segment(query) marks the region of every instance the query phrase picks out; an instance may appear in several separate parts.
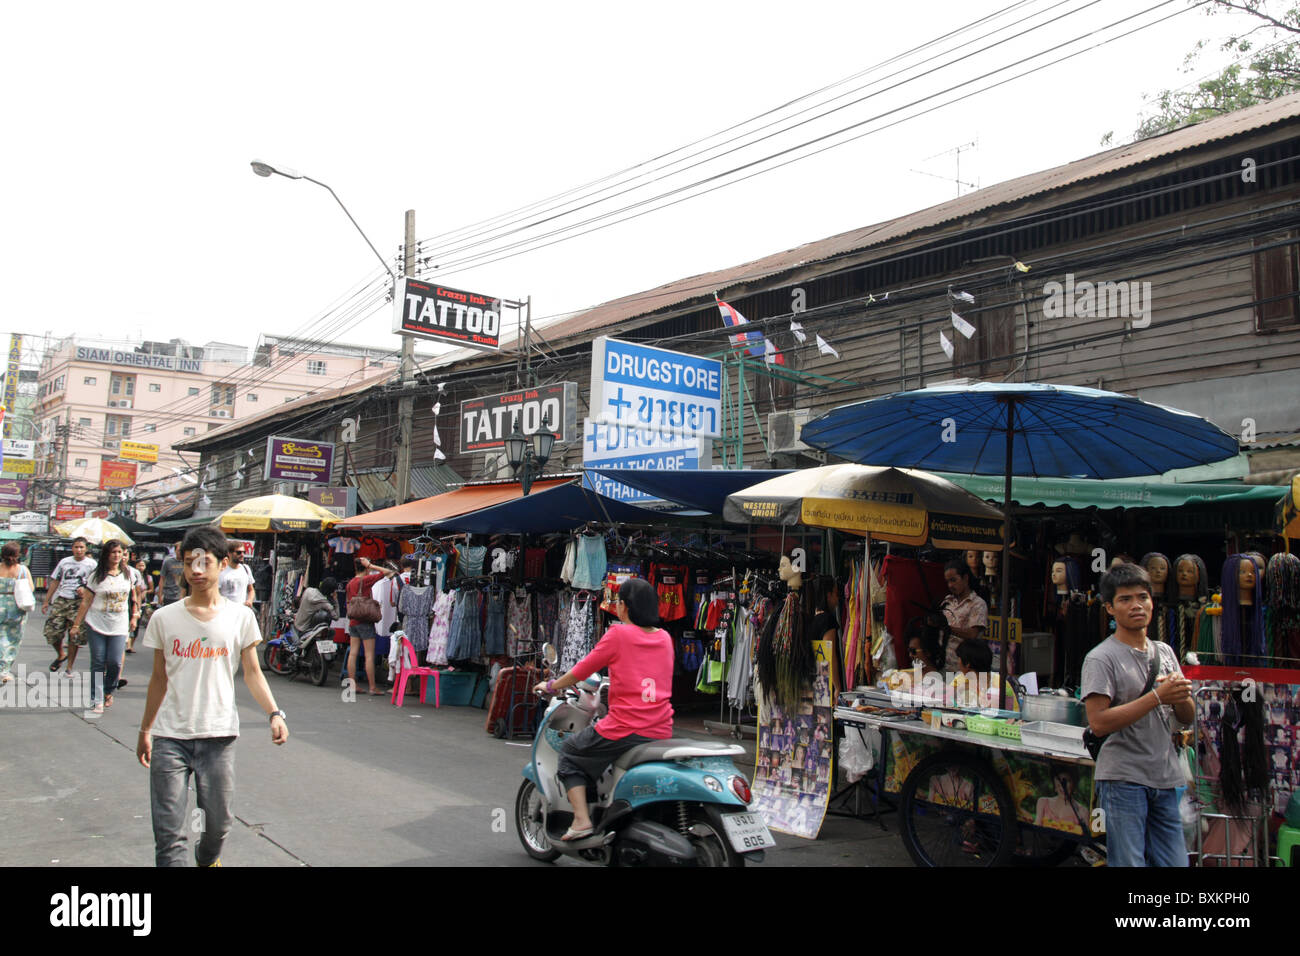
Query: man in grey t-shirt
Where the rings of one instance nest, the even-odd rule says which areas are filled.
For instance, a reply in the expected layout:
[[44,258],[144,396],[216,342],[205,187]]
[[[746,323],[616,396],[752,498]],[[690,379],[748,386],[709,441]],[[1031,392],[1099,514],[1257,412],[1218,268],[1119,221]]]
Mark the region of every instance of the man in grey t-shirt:
[[[1173,741],[1174,719],[1188,726],[1195,720],[1190,683],[1180,672],[1173,648],[1146,636],[1153,610],[1152,587],[1145,570],[1131,563],[1112,568],[1101,580],[1100,589],[1105,608],[1115,621],[1116,631],[1090,652],[1083,663],[1081,691],[1091,729],[1099,736],[1108,736],[1097,759],[1096,773],[1105,823],[1108,865],[1186,867],[1188,863],[1179,807],[1185,785],[1181,763]],[[1152,689],[1145,690],[1153,657],[1158,667]]]
[[173,548],[162,563],[159,583],[162,605],[173,603],[181,598],[181,583],[184,571],[183,562],[177,557]]

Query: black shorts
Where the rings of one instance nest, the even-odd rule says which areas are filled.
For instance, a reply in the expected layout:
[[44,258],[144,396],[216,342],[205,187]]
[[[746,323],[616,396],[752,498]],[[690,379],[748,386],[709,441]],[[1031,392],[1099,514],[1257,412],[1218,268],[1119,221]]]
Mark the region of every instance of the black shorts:
[[589,726],[564,740],[557,774],[566,790],[584,784],[589,785],[594,784],[611,764],[625,752],[643,744],[653,742],[651,738],[633,734],[617,740],[610,740],[600,735],[593,726]]

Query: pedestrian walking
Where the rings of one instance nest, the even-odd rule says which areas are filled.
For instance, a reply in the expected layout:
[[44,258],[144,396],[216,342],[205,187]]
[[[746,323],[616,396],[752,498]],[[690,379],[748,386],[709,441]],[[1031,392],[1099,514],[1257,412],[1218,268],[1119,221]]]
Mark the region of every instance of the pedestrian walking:
[[225,566],[220,570],[218,586],[222,595],[231,601],[253,607],[255,595],[254,582],[252,572],[243,562],[243,550],[241,545],[231,544],[228,549]]
[[[34,605],[34,583],[27,567],[21,563],[21,549],[17,542],[9,541],[0,550],[0,684],[13,681],[12,668],[22,637],[27,614]],[[22,594],[21,582],[25,582],[26,593]]]
[[98,715],[113,704],[113,697],[119,682],[126,637],[129,632],[135,591],[126,561],[126,548],[120,540],[109,540],[102,545],[97,566],[79,590],[81,603],[69,633],[70,637],[79,637],[84,627],[91,651],[91,693],[92,713]]
[[284,712],[279,710],[259,665],[256,649],[262,638],[252,609],[224,598],[218,587],[221,563],[228,553],[228,541],[219,530],[196,527],[185,536],[181,550],[190,596],[154,612],[141,646],[154,651],[153,669],[137,744],[137,760],[150,771],[151,810],[157,866],[184,866],[187,858],[187,789],[192,775],[202,824],[194,856],[198,866],[221,866],[221,852],[234,817],[235,773],[235,745],[240,729],[234,687],[234,675],[242,664],[245,683],[258,705],[269,715],[272,742],[282,745],[289,737]]
[[183,563],[177,555],[173,545],[162,563],[158,588],[160,606],[166,606],[179,600],[182,596],[182,583],[184,579],[183,568]]
[[[69,631],[80,604],[79,588],[96,568],[95,560],[87,556],[87,538],[77,537],[71,542],[72,556],[63,558],[56,566],[50,577],[42,607],[42,613],[47,615],[44,627],[45,640],[55,649],[56,659],[48,668],[53,673],[66,663],[66,674],[70,675],[74,666],[78,648],[86,643],[85,638],[80,635],[73,636]],[[66,634],[67,653],[64,652]]]

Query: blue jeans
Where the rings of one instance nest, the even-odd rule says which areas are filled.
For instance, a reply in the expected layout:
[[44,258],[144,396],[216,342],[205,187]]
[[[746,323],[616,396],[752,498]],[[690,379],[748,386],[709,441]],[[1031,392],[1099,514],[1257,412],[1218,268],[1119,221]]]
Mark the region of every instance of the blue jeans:
[[126,635],[108,635],[102,634],[86,625],[92,657],[91,674],[91,689],[92,705],[103,703],[105,695],[113,695],[117,689],[125,645]]
[[[151,812],[155,841],[155,862],[158,867],[186,866],[187,833],[199,834],[195,854],[198,867],[208,866],[220,858],[222,847],[233,822],[235,736],[228,737],[185,739],[153,737],[150,765]],[[197,811],[187,817],[188,785],[192,774],[197,801]]]
[[1185,867],[1189,865],[1179,806],[1184,788],[1158,789],[1127,782],[1104,780],[1098,782],[1100,793],[1099,803],[1104,813],[1108,866],[1133,867]]

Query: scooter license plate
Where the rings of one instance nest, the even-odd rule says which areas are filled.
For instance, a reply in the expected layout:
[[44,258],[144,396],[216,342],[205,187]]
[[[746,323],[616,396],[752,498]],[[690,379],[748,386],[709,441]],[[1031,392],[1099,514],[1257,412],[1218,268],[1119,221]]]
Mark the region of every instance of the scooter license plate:
[[775,847],[776,843],[759,813],[733,813],[723,815],[722,819],[729,841],[736,852],[743,853],[756,850]]
[[316,640],[316,646],[320,653],[325,654],[331,654],[337,652],[337,644],[333,641]]

